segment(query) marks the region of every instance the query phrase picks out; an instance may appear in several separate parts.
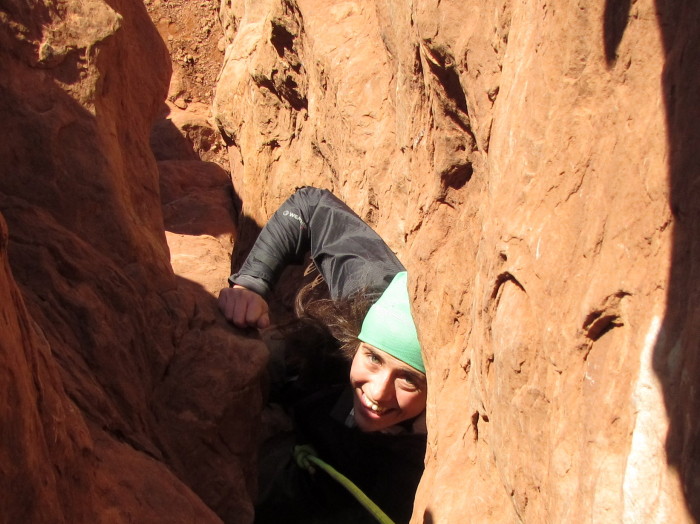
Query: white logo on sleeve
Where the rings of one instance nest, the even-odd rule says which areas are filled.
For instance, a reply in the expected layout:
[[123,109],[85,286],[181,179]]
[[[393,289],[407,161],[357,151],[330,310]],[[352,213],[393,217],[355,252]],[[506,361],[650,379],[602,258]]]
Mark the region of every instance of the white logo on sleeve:
[[305,227],[305,224],[302,218],[297,214],[285,209],[282,213],[284,217],[290,217],[299,222],[302,227]]

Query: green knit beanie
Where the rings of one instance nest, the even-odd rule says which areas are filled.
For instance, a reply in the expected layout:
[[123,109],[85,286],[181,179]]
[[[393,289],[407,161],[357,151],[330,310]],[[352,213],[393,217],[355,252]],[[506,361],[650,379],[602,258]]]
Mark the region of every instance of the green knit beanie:
[[361,331],[358,338],[362,341],[375,347],[391,355],[419,371],[425,373],[425,369],[415,326],[411,314],[407,283],[407,272],[403,271],[397,274],[375,304],[371,306],[363,322]]

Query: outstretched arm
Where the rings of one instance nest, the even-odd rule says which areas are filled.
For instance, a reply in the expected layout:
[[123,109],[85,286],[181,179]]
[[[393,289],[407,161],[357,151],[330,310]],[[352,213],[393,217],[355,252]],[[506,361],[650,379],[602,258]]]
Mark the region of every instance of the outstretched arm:
[[[395,255],[377,234],[345,204],[328,191],[309,187],[299,190],[282,204],[261,232],[246,260],[240,270],[229,278],[230,284],[241,286],[256,293],[263,299],[267,296],[286,265],[302,263],[306,254],[310,253],[312,259],[327,283],[332,298],[336,299],[349,296],[360,290],[366,289],[380,293],[387,287],[394,275],[404,269]],[[229,306],[228,312],[222,309],[229,320],[236,323],[230,312],[238,311],[237,306]]]

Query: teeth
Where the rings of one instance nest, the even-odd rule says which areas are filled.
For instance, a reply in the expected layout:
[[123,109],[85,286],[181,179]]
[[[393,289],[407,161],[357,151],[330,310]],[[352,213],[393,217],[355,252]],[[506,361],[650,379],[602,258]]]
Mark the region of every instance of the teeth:
[[363,394],[363,399],[364,401],[366,406],[374,412],[380,414],[385,411],[385,408],[383,408],[379,407],[379,405],[370,400],[367,396]]

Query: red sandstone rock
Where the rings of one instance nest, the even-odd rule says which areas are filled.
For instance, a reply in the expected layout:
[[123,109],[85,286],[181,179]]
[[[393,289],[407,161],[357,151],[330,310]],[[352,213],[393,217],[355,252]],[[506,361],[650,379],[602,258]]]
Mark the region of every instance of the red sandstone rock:
[[[225,57],[213,113],[228,140],[234,186],[243,203],[239,246],[249,243],[272,211],[299,184],[330,187],[378,229],[409,268],[418,328],[426,350],[429,384],[429,450],[412,522],[687,522],[700,517],[698,458],[698,247],[697,120],[698,7],[691,3],[619,2],[567,6],[529,2],[352,2],[266,0],[221,3]],[[36,0],[5,6],[0,33],[0,113],[11,134],[0,145],[0,209],[9,223],[11,276],[0,241],[0,361],[4,366],[2,419],[3,517],[15,521],[250,521],[262,348],[221,323],[211,295],[217,255],[196,267],[178,266],[177,257],[200,256],[199,240],[230,234],[219,174],[201,165],[161,164],[166,223],[179,233],[168,233],[179,277],[171,270],[158,197],[157,169],[148,148],[149,127],[166,95],[169,61],[142,4],[135,1],[66,1],[46,7]],[[190,110],[191,79],[175,78],[172,99]],[[158,20],[162,35],[184,38],[172,17]],[[174,58],[190,68],[189,53]],[[186,146],[203,138],[197,130]],[[186,486],[218,513],[216,517]]]
[[158,161],[173,160],[200,160],[224,165],[228,164],[224,144],[218,130],[214,128],[209,115],[209,106],[201,103],[191,103],[184,111],[170,102],[163,106],[161,117],[154,125],[151,135],[151,147],[155,156]]
[[218,165],[210,162],[169,160],[158,163],[163,211],[171,262],[174,272],[179,276],[198,283],[214,296],[218,296],[219,289],[228,286],[227,280],[231,263],[231,254],[236,226],[234,222],[233,194],[229,175]]
[[685,521],[700,517],[697,452],[699,403],[696,389],[698,305],[696,256],[698,238],[697,149],[697,71],[688,65],[698,56],[698,8],[649,1],[561,6],[531,2],[334,2],[313,0],[222,3],[221,17],[228,43],[213,112],[232,146],[232,177],[243,202],[243,214],[262,223],[295,186],[310,184],[330,188],[377,228],[409,268],[419,332],[426,351],[429,385],[427,468],[417,496],[413,522],[646,522]]
[[52,351],[64,349],[50,345],[41,327],[32,320],[6,262],[8,237],[5,222],[0,218],[0,297],[2,338],[0,356],[4,372],[2,376],[3,404],[2,408],[3,436],[0,457],[3,469],[0,499],[5,522],[127,522],[136,520],[154,522],[217,522],[216,515],[160,461],[105,431],[104,427],[88,422],[95,416],[78,408],[65,389]]
[[[3,517],[14,522],[251,522],[255,482],[255,434],[261,405],[259,380],[266,356],[262,343],[236,333],[219,315],[212,294],[173,273],[165,239],[156,164],[149,147],[150,126],[166,95],[170,71],[168,55],[141,2],[129,0],[68,1],[48,4],[36,2],[7,5],[0,28],[0,113],[11,131],[0,145],[0,209],[8,222],[10,263],[16,286],[6,266],[5,241],[2,245],[2,359],[5,369],[2,420]],[[217,234],[230,235],[230,219]],[[228,274],[228,267],[221,267],[222,279]]]

